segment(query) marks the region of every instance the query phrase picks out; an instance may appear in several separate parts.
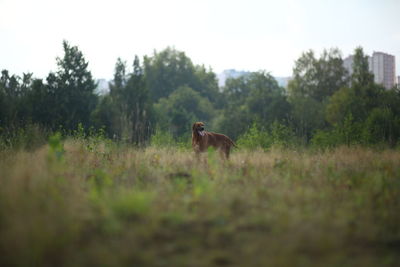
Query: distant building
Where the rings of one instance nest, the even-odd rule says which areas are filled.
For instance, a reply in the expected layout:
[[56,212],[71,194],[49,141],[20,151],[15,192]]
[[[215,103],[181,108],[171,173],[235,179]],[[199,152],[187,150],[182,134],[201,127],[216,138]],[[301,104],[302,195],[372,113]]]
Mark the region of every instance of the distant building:
[[400,89],[400,76],[398,76],[397,79],[398,79],[397,84]]
[[[374,74],[374,79],[375,83],[383,85],[387,89],[393,88],[396,83],[396,79],[395,72],[396,74],[395,63],[395,56],[391,55],[381,52],[374,52],[371,58],[368,55],[369,71]],[[355,56],[351,55],[343,60],[343,64],[344,68],[348,70],[350,77],[353,72],[354,57]]]
[[275,79],[278,83],[278,85],[284,88],[287,88],[289,83],[292,79],[292,77],[278,77],[274,76]]
[[105,79],[99,79],[95,82],[97,82],[97,86],[95,90],[95,94],[96,93],[99,95],[104,95],[110,92],[109,83],[110,82]]
[[351,55],[349,56],[344,59],[343,60],[343,67],[346,69],[350,76],[353,75],[353,70],[354,56]]
[[[237,78],[250,75],[252,73],[249,71],[240,71],[233,69],[228,69],[219,74],[217,74],[218,84],[220,88],[224,87],[227,79],[232,78],[236,79]],[[286,88],[287,87],[289,82],[292,78],[293,77],[280,77],[274,76],[274,78],[277,82],[279,86]]]
[[386,89],[390,89],[394,87],[396,83],[395,56],[391,55],[381,52],[374,52],[371,58],[370,68],[374,76],[375,83],[382,84]]
[[221,73],[217,75],[218,83],[219,87],[221,87],[225,86],[225,83],[228,78],[237,78],[241,76],[245,76],[250,74],[252,72],[246,71],[238,71],[234,69],[227,69],[229,70],[225,70]]

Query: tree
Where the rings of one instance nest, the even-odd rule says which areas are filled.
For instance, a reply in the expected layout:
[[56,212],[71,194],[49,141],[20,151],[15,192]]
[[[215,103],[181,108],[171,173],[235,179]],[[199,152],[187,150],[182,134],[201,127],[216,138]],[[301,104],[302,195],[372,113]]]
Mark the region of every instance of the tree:
[[248,76],[249,95],[246,99],[245,104],[253,121],[257,120],[259,122],[264,125],[269,125],[276,121],[282,122],[288,119],[290,112],[290,107],[283,90],[272,76],[264,71],[253,73]]
[[319,59],[315,58],[314,52],[311,50],[305,53],[295,62],[295,66],[293,70],[293,78],[289,83],[288,87],[290,96],[295,97],[299,96],[304,97],[310,97],[318,101],[322,102],[338,90],[346,85],[348,80],[347,73],[343,65],[343,61],[341,57],[341,52],[337,49],[332,49],[328,51],[324,50]]
[[110,94],[115,97],[123,96],[123,92],[127,82],[126,66],[126,62],[124,61],[120,58],[118,58],[114,69],[114,76],[113,81],[109,84],[110,90]]
[[190,59],[183,53],[169,47],[159,53],[154,51],[153,57],[145,57],[144,62],[147,85],[153,102],[157,102],[160,98],[167,97],[180,86],[186,84],[190,84],[193,79],[194,67]]
[[138,144],[144,143],[148,138],[150,133],[150,126],[152,121],[152,117],[153,113],[148,90],[146,86],[144,76],[144,72],[139,60],[138,56],[135,56],[133,64],[133,72],[130,76],[126,86],[125,93],[125,98],[127,103],[127,107],[128,115],[132,123],[132,129],[133,131],[132,138],[135,143]]
[[191,126],[194,121],[208,121],[214,116],[214,111],[211,103],[205,98],[188,86],[182,86],[173,92],[169,97],[160,99],[160,101],[154,106],[157,113],[158,125],[162,130],[171,132],[175,138],[189,137]]
[[305,53],[295,62],[295,66],[293,70],[293,79],[288,83],[289,100],[293,111],[292,116],[293,120],[292,123],[298,136],[302,137],[304,142],[308,142],[315,131],[326,126],[324,115],[325,107],[331,96],[337,92],[348,83],[347,71],[344,69],[340,51],[337,49],[332,49],[328,51],[324,50],[319,59],[316,58],[312,50]]
[[250,93],[250,88],[249,84],[251,80],[248,75],[243,75],[236,78],[228,78],[225,83],[225,85],[223,89],[223,93],[224,97],[230,104],[234,104],[236,105],[244,102],[249,95]]
[[175,90],[181,86],[187,86],[200,93],[201,97],[206,97],[209,101],[214,102],[219,100],[218,86],[216,76],[211,70],[207,71],[203,66],[198,66],[194,65],[189,57],[183,52],[178,51],[169,47],[159,53],[155,51],[152,57],[144,57],[144,69],[147,87],[152,101],[156,102],[161,98],[167,97]]
[[339,124],[340,122],[344,121],[345,117],[350,114],[360,114],[362,107],[362,103],[357,100],[354,90],[351,88],[343,87],[334,94],[330,99],[326,106],[326,116],[325,114],[326,121],[333,125]]
[[368,56],[364,55],[364,53],[362,47],[357,47],[354,54],[353,71],[351,78],[351,81],[352,85],[356,87],[365,88],[374,84],[374,75],[369,71],[369,67]]
[[63,58],[57,58],[58,71],[54,74],[50,73],[47,80],[48,81],[49,91],[53,98],[53,111],[56,115],[53,119],[53,127],[57,127],[62,126],[67,129],[71,130],[76,128],[79,123],[82,123],[85,127],[89,126],[91,112],[94,110],[97,98],[94,92],[96,85],[91,73],[88,69],[88,63],[85,59],[81,51],[75,46],[71,46],[68,42],[64,40],[63,43],[64,54]]
[[345,87],[336,92],[330,99],[326,107],[326,120],[335,128],[337,133],[342,133],[341,129],[346,129],[351,132],[353,136],[358,136],[361,143],[361,135],[365,144],[373,144],[386,142],[393,146],[396,144],[400,134],[400,109],[398,103],[400,103],[400,94],[395,90],[386,90],[380,85],[374,84],[373,74],[369,72],[368,63],[368,57],[364,55],[362,48],[358,47],[355,52],[353,67],[353,74],[351,78],[351,86],[348,88]]
[[100,97],[98,103],[92,114],[92,121],[94,125],[97,129],[104,128],[109,137],[112,138],[117,137],[117,133],[119,134],[116,129],[116,119],[118,115],[115,105],[111,96],[108,94]]
[[153,113],[149,95],[145,82],[143,68],[140,63],[139,58],[135,56],[132,73],[127,73],[126,68],[126,62],[118,58],[115,66],[114,79],[110,84],[110,94],[102,97],[99,105],[93,115],[97,127],[106,126],[106,129],[110,136],[117,137],[128,142],[132,142],[138,145],[144,144],[150,136],[151,132],[150,126],[153,119]]
[[373,76],[368,67],[368,58],[364,55],[362,47],[357,47],[355,51],[353,67],[353,73],[351,77],[351,84],[350,88],[344,87],[334,93],[327,104],[326,109],[326,119],[331,125],[340,124],[350,113],[354,118],[355,122],[365,121],[371,110],[381,105],[382,97],[384,94],[385,88],[374,83]]
[[14,127],[18,127],[27,123],[31,120],[29,96],[31,92],[32,83],[33,83],[32,73],[23,73],[22,78],[16,75],[11,75],[10,77],[8,70],[3,70],[1,74],[0,81],[0,122],[2,126],[8,127],[12,126]]
[[19,86],[17,103],[18,117],[19,121],[26,124],[27,122],[31,122],[32,118],[32,102],[30,96],[32,92],[32,88],[34,80],[33,78],[33,74],[31,73],[23,73],[23,75]]
[[207,70],[203,65],[195,65],[195,83],[193,86],[200,94],[201,96],[206,97],[209,101],[217,106],[222,106],[222,95],[219,90],[218,81],[216,75],[211,68]]
[[29,96],[29,106],[32,122],[37,123],[44,127],[51,127],[53,120],[55,116],[54,112],[54,102],[53,104],[54,94],[49,90],[49,86],[42,81],[44,80],[38,79],[34,79],[31,86],[31,90]]
[[20,87],[19,82],[20,78],[14,75],[10,76],[8,70],[3,70],[1,74],[0,81],[0,96],[2,99],[1,116],[2,114],[1,122],[3,126],[8,126],[13,125],[18,123],[18,109],[19,87]]
[[218,119],[219,129],[235,139],[246,131],[253,122],[256,122],[267,129],[274,121],[287,122],[288,115],[290,114],[290,107],[283,90],[278,84],[276,80],[268,73],[264,71],[260,71],[236,78],[231,78],[226,81],[223,93],[227,103],[222,114]]
[[[101,116],[102,119],[107,119],[107,121],[103,121],[102,126],[108,126],[107,128],[110,133],[110,136],[117,137],[127,141],[131,141],[132,135],[132,125],[127,111],[128,107],[128,102],[126,98],[127,73],[126,68],[126,62],[119,58],[118,57],[114,70],[114,76],[113,81],[109,83],[110,91],[109,95],[103,98],[102,98],[100,107],[96,112],[97,116]],[[106,109],[108,110],[102,110],[102,108]]]
[[364,132],[364,137],[366,142],[371,144],[386,143],[393,147],[395,146],[399,139],[400,135],[400,116],[396,116],[391,109],[387,108],[376,108],[371,111],[365,123]]

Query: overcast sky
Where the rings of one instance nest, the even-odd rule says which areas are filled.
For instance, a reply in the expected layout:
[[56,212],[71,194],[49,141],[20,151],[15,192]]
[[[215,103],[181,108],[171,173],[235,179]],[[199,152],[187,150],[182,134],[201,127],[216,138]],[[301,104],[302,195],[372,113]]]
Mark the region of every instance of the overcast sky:
[[121,57],[131,65],[135,54],[141,57],[171,46],[186,53],[195,64],[203,64],[218,73],[225,69],[233,69],[250,71],[265,70],[276,76],[287,76],[291,75],[294,62],[305,50],[312,49],[319,53],[325,48],[338,47],[346,57],[358,46],[362,46],[368,55],[375,51],[382,51],[396,56],[397,73],[400,74],[400,0],[278,0],[274,1],[260,0],[126,0],[109,0],[0,0],[0,69],[8,69],[11,73],[20,75],[24,72],[33,72],[36,77],[43,78],[52,70],[56,70],[55,58],[62,55],[62,39],[67,40],[81,49],[89,63],[89,67],[95,78],[111,78],[117,57]]

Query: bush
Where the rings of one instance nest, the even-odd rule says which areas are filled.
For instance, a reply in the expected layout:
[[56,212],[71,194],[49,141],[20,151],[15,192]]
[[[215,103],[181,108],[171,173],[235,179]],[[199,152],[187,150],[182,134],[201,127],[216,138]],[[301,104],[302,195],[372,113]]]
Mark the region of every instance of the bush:
[[291,128],[276,121],[270,126],[269,130],[265,130],[260,127],[255,123],[241,136],[239,138],[237,142],[239,146],[248,149],[263,148],[261,149],[268,150],[272,146],[284,147],[288,147],[294,144],[294,134]]
[[258,148],[267,149],[271,146],[272,142],[271,143],[271,138],[268,133],[268,132],[260,128],[257,123],[253,123],[251,127],[242,135],[239,138],[237,142],[238,146],[243,148],[250,149],[254,149]]
[[0,150],[8,149],[23,150],[27,149],[28,150],[33,150],[38,147],[44,145],[47,141],[49,134],[47,130],[42,128],[38,125],[34,124],[28,124],[23,127],[19,128],[15,128],[11,127],[7,128],[0,128]]
[[150,138],[150,143],[152,146],[159,147],[170,147],[174,145],[175,143],[175,142],[172,135],[169,131],[162,131],[158,126],[155,132]]
[[287,126],[276,121],[271,125],[270,130],[270,135],[272,140],[272,144],[276,146],[283,147],[288,147],[294,145],[295,141],[295,136],[293,130]]
[[312,146],[317,147],[326,148],[335,147],[341,145],[348,145],[346,146],[361,144],[361,137],[363,125],[359,122],[355,122],[351,113],[345,117],[344,121],[340,124],[336,124],[332,129],[324,130],[317,130],[313,136],[311,141]]
[[365,143],[372,144],[388,143],[389,145],[393,147],[396,145],[397,141],[400,131],[400,118],[395,116],[391,110],[387,108],[374,108],[368,117],[364,125],[363,132],[363,139]]
[[340,143],[338,137],[337,133],[333,130],[317,130],[313,136],[311,140],[311,144],[313,147],[322,148],[331,148],[336,146]]

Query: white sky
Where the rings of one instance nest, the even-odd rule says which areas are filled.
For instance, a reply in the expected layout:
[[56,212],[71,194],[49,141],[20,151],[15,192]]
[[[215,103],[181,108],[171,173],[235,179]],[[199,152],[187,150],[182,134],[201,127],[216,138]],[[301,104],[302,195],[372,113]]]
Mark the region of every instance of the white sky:
[[67,40],[81,49],[95,78],[112,78],[117,57],[122,57],[130,66],[136,53],[141,57],[171,46],[185,53],[196,64],[203,64],[218,73],[225,69],[232,69],[253,71],[262,70],[270,71],[274,76],[287,76],[291,75],[294,62],[305,50],[312,49],[319,53],[325,48],[338,47],[343,53],[344,57],[353,52],[354,48],[361,45],[366,53],[370,54],[374,51],[382,51],[396,56],[397,73],[400,74],[400,0],[277,0],[273,1],[261,0],[125,0],[0,0],[0,69],[8,69],[11,73],[20,75],[24,72],[33,72],[36,77],[45,78],[49,72],[56,70],[56,56],[62,56],[62,39]]

